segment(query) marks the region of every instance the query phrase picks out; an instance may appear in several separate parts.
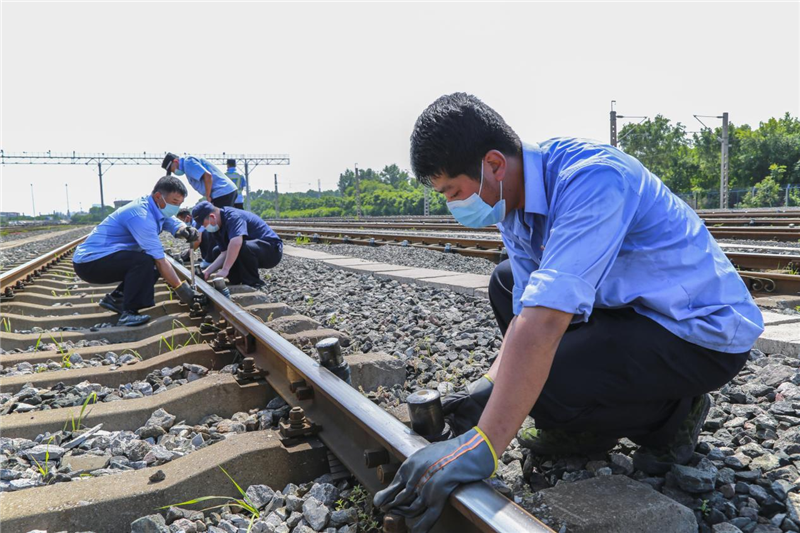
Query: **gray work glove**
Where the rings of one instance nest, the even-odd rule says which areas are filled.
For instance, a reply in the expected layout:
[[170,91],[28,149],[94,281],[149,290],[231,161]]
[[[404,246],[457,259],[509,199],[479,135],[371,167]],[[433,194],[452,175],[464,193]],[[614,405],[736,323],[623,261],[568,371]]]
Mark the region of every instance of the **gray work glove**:
[[460,435],[477,425],[488,402],[493,389],[493,382],[489,379],[488,375],[484,375],[478,380],[467,385],[465,389],[442,398],[442,407],[447,421],[455,435]]
[[184,226],[175,232],[175,237],[184,239],[190,243],[195,242],[199,237],[199,233],[197,229],[191,226]]
[[497,465],[497,457],[492,445],[482,431],[477,426],[460,437],[430,444],[414,453],[403,463],[389,486],[375,495],[373,503],[385,512],[392,512],[411,519],[419,517],[411,528],[411,533],[426,533],[432,528],[447,503],[449,495],[460,485],[485,479],[493,475]]
[[174,289],[175,292],[181,302],[190,306],[192,305],[196,298],[197,298],[201,295],[194,290],[193,290],[189,283],[183,281],[178,287]]

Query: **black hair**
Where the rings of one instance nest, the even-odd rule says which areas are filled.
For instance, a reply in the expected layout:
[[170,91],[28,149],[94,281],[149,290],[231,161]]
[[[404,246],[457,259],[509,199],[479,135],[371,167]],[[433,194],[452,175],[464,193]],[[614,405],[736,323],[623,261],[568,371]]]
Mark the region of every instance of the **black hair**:
[[178,219],[182,219],[187,216],[191,216],[191,211],[188,209],[184,208],[180,210],[179,210],[176,216]]
[[507,156],[522,154],[521,139],[498,113],[475,96],[464,93],[454,93],[442,96],[425,109],[416,122],[411,137],[410,158],[413,172],[420,183],[430,187],[432,178],[442,174],[452,178],[464,173],[476,181],[480,179],[480,160],[489,150],[497,150]]
[[176,192],[181,194],[182,196],[186,197],[188,193],[186,188],[180,180],[176,176],[168,175],[160,178],[157,182],[152,192],[152,193],[161,192],[163,195]]

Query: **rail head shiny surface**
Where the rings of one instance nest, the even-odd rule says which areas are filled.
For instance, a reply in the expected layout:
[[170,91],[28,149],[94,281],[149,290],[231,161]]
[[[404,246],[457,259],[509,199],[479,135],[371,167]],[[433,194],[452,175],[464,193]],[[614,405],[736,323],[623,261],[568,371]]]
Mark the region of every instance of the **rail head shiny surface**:
[[[336,405],[347,417],[384,446],[398,461],[402,461],[413,453],[427,445],[427,441],[332,373],[291,343],[272,330],[258,318],[223,296],[205,281],[197,279],[197,290],[206,295],[217,310],[235,328],[252,336],[272,353],[280,358],[313,388],[315,397],[320,393],[328,401]],[[491,533],[533,532],[552,533],[550,529],[520,507],[497,492],[484,482],[477,482],[458,488],[450,497],[451,505],[480,531]],[[174,259],[169,259],[182,279],[190,279],[190,273]],[[319,437],[324,436],[324,428]]]

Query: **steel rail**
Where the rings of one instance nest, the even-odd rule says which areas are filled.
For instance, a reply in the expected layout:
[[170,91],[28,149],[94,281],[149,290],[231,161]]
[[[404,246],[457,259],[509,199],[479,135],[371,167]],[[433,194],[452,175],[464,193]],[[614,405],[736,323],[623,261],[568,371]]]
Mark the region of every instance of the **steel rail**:
[[[373,493],[386,486],[388,475],[381,481],[381,472],[390,473],[399,463],[416,451],[426,446],[428,442],[265,325],[262,321],[216,291],[204,280],[197,280],[197,289],[207,296],[219,313],[242,337],[236,342],[243,354],[254,359],[257,367],[268,372],[266,379],[270,386],[291,405],[302,407],[310,420],[321,426],[317,435],[354,475]],[[458,488],[450,497],[451,508],[444,513],[434,530],[439,532],[470,531],[505,533],[526,531],[552,533],[550,529],[520,507],[495,491],[486,482],[477,482]],[[364,452],[375,449],[387,450],[393,458],[392,462],[378,466],[378,473],[366,466]],[[174,259],[169,259],[181,278],[188,280],[191,274]]]
[[46,269],[52,264],[85,240],[88,236],[83,236],[70,242],[10,270],[0,274],[0,294],[6,294],[16,288],[21,288],[21,284],[29,282],[40,273],[42,269]]

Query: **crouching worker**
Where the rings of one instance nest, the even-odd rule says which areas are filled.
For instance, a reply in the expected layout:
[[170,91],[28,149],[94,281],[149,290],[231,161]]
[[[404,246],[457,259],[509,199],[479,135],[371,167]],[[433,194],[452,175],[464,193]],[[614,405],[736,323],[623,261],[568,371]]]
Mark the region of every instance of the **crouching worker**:
[[[763,328],[763,319],[741,278],[697,215],[636,159],[609,145],[573,138],[556,138],[539,143],[524,143],[497,112],[473,96],[457,93],[439,98],[418,118],[411,139],[411,164],[417,179],[445,195],[449,210],[460,224],[474,228],[497,224],[510,259],[497,266],[489,284],[489,299],[505,339],[487,375],[443,403],[460,437],[428,445],[407,458],[388,488],[376,494],[375,505],[418,520],[411,531],[421,533],[431,529],[451,492],[460,485],[490,477],[513,437],[537,456],[609,451],[624,436],[639,445],[632,462],[642,476],[661,474],[692,459],[711,401],[708,393],[726,384],[740,371]],[[519,431],[527,415],[533,418],[536,426]]]
[[214,247],[214,240],[212,234],[203,235],[205,232],[202,226],[198,227],[192,218],[190,209],[181,209],[176,216],[177,219],[198,230],[198,239],[191,244],[191,248],[184,251],[181,255],[181,259],[186,263],[190,260],[189,256],[190,252],[199,248],[201,257],[200,267],[204,269],[208,267],[213,260],[211,255]]
[[233,284],[245,284],[259,289],[265,285],[258,272],[259,268],[274,268],[282,258],[283,243],[274,231],[259,217],[252,213],[231,207],[219,208],[204,200],[194,207],[192,215],[198,227],[203,226],[205,235],[210,233],[214,235],[216,245],[212,254],[214,258],[213,263],[203,271],[205,279],[210,279],[214,273],[216,277],[227,278]]
[[154,287],[159,277],[163,277],[174,290],[181,301],[190,305],[196,294],[189,284],[181,281],[167,260],[158,234],[165,229],[175,236],[191,242],[197,239],[197,230],[173,218],[187,194],[186,187],[174,176],[164,176],[158,180],[151,194],[131,202],[110,215],[96,227],[84,242],[79,245],[73,257],[74,270],[81,279],[89,283],[102,284],[120,282],[119,286],[98,303],[103,307],[120,314],[119,326],[137,326],[145,323],[150,319],[149,315],[138,313],[142,309],[154,306]]

